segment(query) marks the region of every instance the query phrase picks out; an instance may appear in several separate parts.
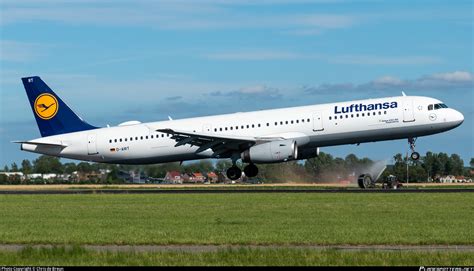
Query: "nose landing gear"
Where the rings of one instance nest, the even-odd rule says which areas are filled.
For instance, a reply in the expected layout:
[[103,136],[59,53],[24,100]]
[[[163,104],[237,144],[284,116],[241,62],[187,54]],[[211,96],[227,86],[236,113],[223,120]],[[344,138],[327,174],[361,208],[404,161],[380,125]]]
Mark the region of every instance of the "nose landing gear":
[[412,151],[411,155],[411,159],[414,161],[418,160],[420,158],[420,154],[419,153],[415,151],[415,143],[417,138],[408,138],[408,142],[410,146],[411,151]]

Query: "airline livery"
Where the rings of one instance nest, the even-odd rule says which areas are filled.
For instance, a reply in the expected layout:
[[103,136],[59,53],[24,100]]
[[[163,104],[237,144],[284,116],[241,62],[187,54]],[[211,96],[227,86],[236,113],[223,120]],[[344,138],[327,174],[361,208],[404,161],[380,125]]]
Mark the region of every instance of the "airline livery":
[[247,177],[255,177],[258,173],[257,163],[275,163],[314,157],[318,155],[320,147],[399,139],[407,139],[412,151],[411,158],[416,161],[420,156],[415,150],[415,141],[417,137],[435,134],[450,130],[462,124],[464,118],[461,113],[448,107],[442,102],[434,98],[414,96],[404,96],[267,110],[192,118],[144,123],[137,121],[127,121],[115,127],[94,127],[76,115],[38,76],[22,78],[23,83],[42,137],[28,141],[14,141],[21,144],[21,150],[37,153],[79,160],[119,164],[148,164],[211,158],[220,158],[231,159],[233,164],[227,171],[228,178],[235,180],[242,176],[242,170],[235,164],[240,159],[247,164],[243,170]]

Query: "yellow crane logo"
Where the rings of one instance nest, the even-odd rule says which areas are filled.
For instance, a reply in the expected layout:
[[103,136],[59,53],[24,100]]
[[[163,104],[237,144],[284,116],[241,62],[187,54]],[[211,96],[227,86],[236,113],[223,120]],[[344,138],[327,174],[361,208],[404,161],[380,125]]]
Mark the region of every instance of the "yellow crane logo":
[[57,114],[58,110],[58,102],[56,98],[52,95],[48,93],[46,93],[39,95],[36,99],[34,104],[34,108],[36,115],[42,119],[47,120],[51,119],[52,118]]

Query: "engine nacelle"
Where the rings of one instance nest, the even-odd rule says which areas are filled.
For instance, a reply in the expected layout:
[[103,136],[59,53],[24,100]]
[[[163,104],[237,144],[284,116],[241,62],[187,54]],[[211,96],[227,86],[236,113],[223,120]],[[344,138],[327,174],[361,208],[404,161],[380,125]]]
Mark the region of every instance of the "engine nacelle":
[[298,153],[298,159],[306,159],[313,158],[319,156],[319,147],[313,148],[301,148],[300,146]]
[[280,141],[273,141],[253,146],[241,154],[242,161],[248,163],[252,162],[257,163],[269,163],[282,162],[292,160],[296,160],[298,157],[298,148],[295,140],[282,140]]

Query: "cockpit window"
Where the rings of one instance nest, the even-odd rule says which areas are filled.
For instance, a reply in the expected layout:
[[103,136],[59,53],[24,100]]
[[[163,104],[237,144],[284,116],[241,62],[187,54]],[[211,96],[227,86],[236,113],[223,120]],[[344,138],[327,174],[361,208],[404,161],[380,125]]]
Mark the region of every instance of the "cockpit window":
[[428,110],[433,110],[433,109],[435,110],[444,108],[448,108],[448,106],[444,104],[440,103],[438,104],[434,104],[434,105],[432,104],[428,106]]

